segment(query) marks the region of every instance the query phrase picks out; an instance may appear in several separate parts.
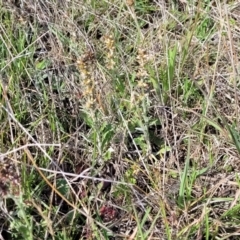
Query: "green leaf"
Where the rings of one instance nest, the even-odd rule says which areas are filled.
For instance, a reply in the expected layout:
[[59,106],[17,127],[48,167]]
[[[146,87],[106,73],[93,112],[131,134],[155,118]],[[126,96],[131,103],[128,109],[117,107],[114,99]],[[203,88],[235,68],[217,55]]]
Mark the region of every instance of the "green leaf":
[[35,69],[41,70],[46,69],[49,63],[47,62],[49,61],[43,60],[38,62],[37,62],[35,66],[37,68]]
[[57,179],[56,183],[56,187],[59,192],[64,196],[67,197],[69,192],[69,188],[68,184],[65,179]]

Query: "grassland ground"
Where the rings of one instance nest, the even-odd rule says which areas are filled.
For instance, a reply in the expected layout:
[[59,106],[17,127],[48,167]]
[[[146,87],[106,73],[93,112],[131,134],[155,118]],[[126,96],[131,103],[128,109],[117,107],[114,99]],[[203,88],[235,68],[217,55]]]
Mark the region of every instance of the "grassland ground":
[[240,239],[239,165],[240,141],[239,127],[240,101],[240,57],[240,1],[146,0],[61,1],[1,0],[0,5],[0,205],[0,239],[52,239],[56,240],[79,239],[166,239],[170,240],[189,239]]

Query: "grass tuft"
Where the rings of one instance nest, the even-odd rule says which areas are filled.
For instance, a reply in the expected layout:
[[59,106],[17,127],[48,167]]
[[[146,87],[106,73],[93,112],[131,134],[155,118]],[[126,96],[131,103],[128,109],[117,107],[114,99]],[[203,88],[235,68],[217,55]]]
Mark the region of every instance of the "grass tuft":
[[0,1],[0,203],[0,239],[130,239],[238,239],[239,231],[239,155],[240,151],[239,136],[239,105],[240,97],[238,71],[240,4],[236,1],[150,1],[146,0],[106,1],[34,1]]

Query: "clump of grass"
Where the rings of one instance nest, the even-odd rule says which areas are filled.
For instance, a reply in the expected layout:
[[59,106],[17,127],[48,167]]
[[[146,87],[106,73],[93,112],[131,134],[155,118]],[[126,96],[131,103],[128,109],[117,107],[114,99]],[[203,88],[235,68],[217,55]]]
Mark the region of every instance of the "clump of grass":
[[0,71],[1,120],[0,135],[1,162],[0,166],[1,220],[3,227],[0,232],[3,239],[158,239],[225,239],[237,234],[239,202],[238,178],[239,130],[238,123],[239,105],[239,92],[236,66],[238,50],[238,2],[222,3],[218,1],[208,1],[196,3],[192,1],[167,3],[144,1],[123,1],[115,0],[111,4],[105,1],[86,1],[79,4],[67,1],[62,5],[52,1],[33,5],[29,0],[22,3],[1,2]]

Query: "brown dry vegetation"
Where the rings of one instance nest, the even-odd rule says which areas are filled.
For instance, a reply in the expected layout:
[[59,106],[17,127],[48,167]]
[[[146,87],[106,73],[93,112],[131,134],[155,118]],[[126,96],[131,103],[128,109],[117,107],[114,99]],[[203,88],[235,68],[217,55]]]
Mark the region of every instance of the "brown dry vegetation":
[[240,231],[239,204],[239,157],[240,147],[239,122],[240,106],[239,69],[240,3],[236,1],[177,1],[151,0],[75,1],[14,1],[0,1],[0,96],[1,100],[0,145],[1,152],[0,167],[0,235],[1,239],[202,239],[239,239]]

